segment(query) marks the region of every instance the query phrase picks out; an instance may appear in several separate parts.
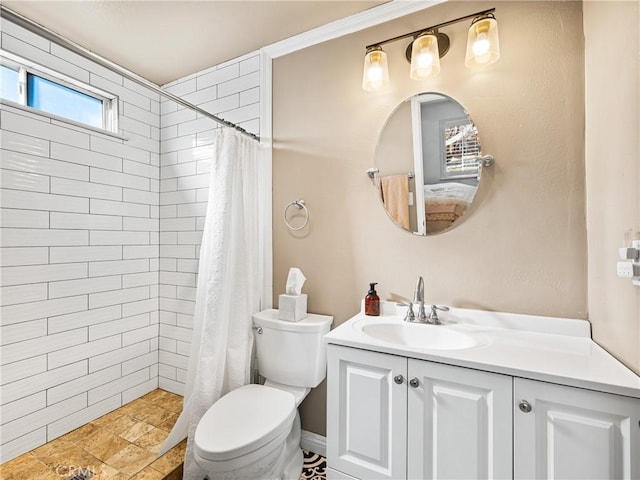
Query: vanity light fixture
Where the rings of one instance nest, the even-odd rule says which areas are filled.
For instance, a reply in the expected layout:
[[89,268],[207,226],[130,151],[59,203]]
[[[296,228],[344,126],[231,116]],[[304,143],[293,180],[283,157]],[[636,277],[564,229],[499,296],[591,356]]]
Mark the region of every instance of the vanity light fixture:
[[473,20],[468,32],[467,47],[465,59],[465,66],[472,68],[479,67],[496,62],[500,57],[498,31],[497,21],[492,13],[488,13],[477,17]]
[[437,32],[433,31],[429,31],[419,35],[413,42],[411,49],[412,50],[411,59],[410,77],[415,80],[424,80],[435,77],[440,71],[440,57],[438,49],[438,41]]
[[472,68],[485,66],[495,62],[500,58],[497,21],[494,14],[495,8],[492,8],[409,33],[398,36],[367,46],[365,58],[362,85],[364,90],[369,91],[381,90],[389,84],[389,76],[386,52],[382,49],[382,45],[413,36],[413,40],[406,49],[406,58],[411,63],[410,72],[410,77],[415,80],[424,80],[435,77],[440,71],[440,59],[449,51],[450,41],[449,36],[439,31],[439,29],[465,20],[472,19],[468,33],[465,66]]
[[362,86],[364,90],[371,91],[380,90],[388,86],[389,80],[389,75],[387,61],[387,56],[380,46],[374,46],[368,48],[365,57],[365,62]]

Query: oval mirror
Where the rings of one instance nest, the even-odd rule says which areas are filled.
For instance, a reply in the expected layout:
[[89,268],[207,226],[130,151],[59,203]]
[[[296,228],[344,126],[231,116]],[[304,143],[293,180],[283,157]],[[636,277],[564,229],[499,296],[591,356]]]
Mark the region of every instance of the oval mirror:
[[449,230],[461,222],[473,201],[479,185],[482,166],[491,166],[493,159],[489,156],[482,156],[477,128],[463,107],[453,98],[437,93],[422,93],[405,100],[390,115],[380,134],[374,157],[374,167],[368,173],[377,189],[384,208],[391,220],[405,230],[418,235],[431,235]]

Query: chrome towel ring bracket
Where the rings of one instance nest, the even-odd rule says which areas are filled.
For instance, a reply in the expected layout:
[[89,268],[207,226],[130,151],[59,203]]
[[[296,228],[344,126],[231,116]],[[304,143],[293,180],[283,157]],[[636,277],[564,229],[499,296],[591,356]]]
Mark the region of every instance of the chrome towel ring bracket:
[[[299,199],[288,204],[285,208],[283,214],[283,218],[286,225],[289,229],[293,231],[297,231],[301,230],[307,226],[309,219],[309,212],[307,208],[303,199]],[[299,210],[303,210],[304,216],[304,221],[301,226],[295,227],[290,223],[287,217],[288,212],[291,207],[295,207]]]

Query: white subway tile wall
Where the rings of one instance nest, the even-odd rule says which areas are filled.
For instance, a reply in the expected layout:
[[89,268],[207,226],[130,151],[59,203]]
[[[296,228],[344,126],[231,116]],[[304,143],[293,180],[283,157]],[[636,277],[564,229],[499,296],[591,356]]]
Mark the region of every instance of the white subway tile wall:
[[[159,388],[183,395],[192,330],[199,253],[206,210],[210,164],[213,153],[213,132],[219,126],[212,121],[169,100],[160,99],[160,153],[159,214],[160,218],[159,285],[160,306],[159,319]],[[165,85],[168,91],[220,117],[238,124],[248,131],[259,135],[259,94],[260,60],[257,52]]]
[[125,140],[5,104],[0,106],[0,208],[0,345],[1,463],[80,426],[158,387],[159,303],[158,299],[160,152],[160,96],[3,19],[1,37],[1,48],[119,96],[120,131]]

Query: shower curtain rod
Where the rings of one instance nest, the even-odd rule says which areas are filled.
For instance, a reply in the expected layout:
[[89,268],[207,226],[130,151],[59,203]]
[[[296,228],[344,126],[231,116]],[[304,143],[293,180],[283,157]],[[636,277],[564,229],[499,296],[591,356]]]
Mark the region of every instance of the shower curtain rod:
[[260,142],[259,136],[258,136],[233,123],[223,119],[171,93],[166,91],[157,85],[143,77],[87,49],[40,24],[0,4],[0,17],[8,20],[18,25],[82,56],[130,80],[150,89],[159,94],[222,125],[232,128],[247,136]]

